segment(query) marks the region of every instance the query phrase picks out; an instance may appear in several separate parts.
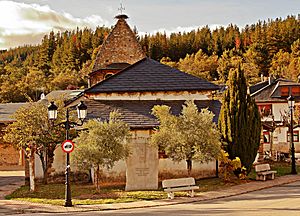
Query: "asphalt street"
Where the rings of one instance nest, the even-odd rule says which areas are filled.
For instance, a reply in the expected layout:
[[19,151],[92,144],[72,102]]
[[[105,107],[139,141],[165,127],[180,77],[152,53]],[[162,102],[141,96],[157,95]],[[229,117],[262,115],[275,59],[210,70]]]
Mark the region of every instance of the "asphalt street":
[[[204,201],[192,203],[148,208],[142,208],[118,210],[113,210],[97,212],[98,211],[82,212],[78,212],[55,214],[58,215],[87,216],[94,215],[127,216],[152,216],[154,215],[159,216],[174,215],[178,216],[197,215],[206,215],[210,216],[217,215],[227,216],[231,215],[242,216],[250,216],[265,215],[280,216],[284,215],[289,216],[300,216],[300,182],[284,185],[249,193],[235,196],[227,198],[223,198],[209,201]],[[35,214],[32,213],[28,214],[23,214],[22,216],[39,216],[41,215],[46,216],[55,215],[52,213],[39,213]]]
[[4,199],[4,196],[10,193],[17,188],[21,186],[24,182],[24,171],[0,171],[0,199]]

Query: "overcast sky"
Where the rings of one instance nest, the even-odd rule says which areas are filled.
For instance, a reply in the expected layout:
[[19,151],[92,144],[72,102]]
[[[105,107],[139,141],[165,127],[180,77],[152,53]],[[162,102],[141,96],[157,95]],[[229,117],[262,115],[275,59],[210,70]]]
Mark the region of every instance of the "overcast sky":
[[[226,26],[231,23],[236,24],[240,27],[255,23],[259,20],[266,20],[269,18],[285,17],[289,15],[298,15],[300,12],[300,0],[121,0],[125,9],[124,13],[131,17],[128,21],[132,28],[135,25],[140,33],[152,33],[158,31],[174,32],[191,30],[191,29],[208,25],[212,28],[219,26]],[[86,26],[94,29],[97,26],[110,26],[115,24],[114,16],[119,14],[120,0],[18,0],[12,1],[0,0],[0,49],[8,48],[26,44],[35,44],[40,42],[43,35],[51,31],[61,31],[73,29]]]

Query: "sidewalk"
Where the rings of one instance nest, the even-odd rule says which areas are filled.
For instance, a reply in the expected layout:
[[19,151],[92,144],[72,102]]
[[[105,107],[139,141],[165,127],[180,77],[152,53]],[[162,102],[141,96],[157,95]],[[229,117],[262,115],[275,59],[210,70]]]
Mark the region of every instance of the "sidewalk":
[[94,205],[80,205],[72,207],[67,207],[50,205],[46,204],[32,203],[20,201],[6,200],[0,200],[0,213],[4,212],[27,213],[54,213],[77,212],[106,210],[108,210],[139,208],[159,206],[170,205],[210,200],[232,196],[246,193],[276,186],[293,182],[300,181],[300,175],[286,175],[288,176],[278,177],[273,180],[269,180],[264,182],[259,181],[255,181],[244,184],[233,186],[229,188],[223,190],[206,192],[200,193],[196,193],[196,196],[194,198],[184,197],[176,197],[176,194],[174,200],[170,200],[166,199],[162,200],[146,201],[142,201],[127,203],[108,204]]

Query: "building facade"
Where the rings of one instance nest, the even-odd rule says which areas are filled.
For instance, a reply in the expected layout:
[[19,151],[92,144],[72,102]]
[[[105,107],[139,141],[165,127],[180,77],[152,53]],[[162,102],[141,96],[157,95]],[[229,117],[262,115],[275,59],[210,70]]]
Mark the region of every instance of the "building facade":
[[289,109],[287,98],[291,95],[295,96],[294,120],[293,139],[295,146],[296,153],[300,153],[299,130],[299,108],[300,88],[300,84],[292,81],[279,78],[280,79],[273,79],[269,78],[269,80],[262,82],[250,87],[250,91],[251,95],[255,100],[261,114],[261,118],[263,127],[261,146],[261,153],[270,152],[272,156],[277,159],[281,153],[288,157],[290,149],[290,134],[289,130],[290,116],[290,107]]
[[[87,119],[97,119],[104,120],[108,119],[110,112],[116,110],[122,115],[122,120],[128,124],[131,130],[132,138],[130,143],[131,153],[127,160],[118,162],[114,168],[110,170],[102,170],[102,180],[111,181],[119,181],[126,182],[126,190],[157,189],[159,180],[167,178],[186,176],[187,174],[186,162],[174,162],[159,153],[157,148],[150,145],[150,138],[153,131],[159,124],[157,120],[151,113],[151,109],[156,105],[165,105],[170,106],[173,114],[179,115],[183,105],[187,100],[193,100],[199,109],[207,108],[215,114],[214,122],[217,122],[221,105],[218,100],[213,100],[214,94],[219,88],[217,85],[165,65],[146,57],[136,39],[135,35],[126,22],[127,15],[119,15],[117,23],[101,47],[97,56],[93,70],[90,75],[90,81],[91,87],[87,89],[67,105],[70,107],[77,105],[82,99],[88,107],[88,112]],[[192,175],[197,178],[206,177],[211,177],[216,175],[216,160],[207,164],[193,163],[193,170]],[[65,155],[59,147],[55,153],[55,157],[53,167],[56,172],[64,172],[64,167]],[[36,174],[41,176],[42,172],[36,169]],[[71,168],[75,170],[76,166]]]

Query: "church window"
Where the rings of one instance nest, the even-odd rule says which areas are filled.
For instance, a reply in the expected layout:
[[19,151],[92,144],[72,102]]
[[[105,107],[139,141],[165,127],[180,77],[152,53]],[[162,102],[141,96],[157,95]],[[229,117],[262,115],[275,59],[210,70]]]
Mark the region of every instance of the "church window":
[[109,73],[105,75],[104,79],[106,79],[112,76],[114,74],[111,73]]

